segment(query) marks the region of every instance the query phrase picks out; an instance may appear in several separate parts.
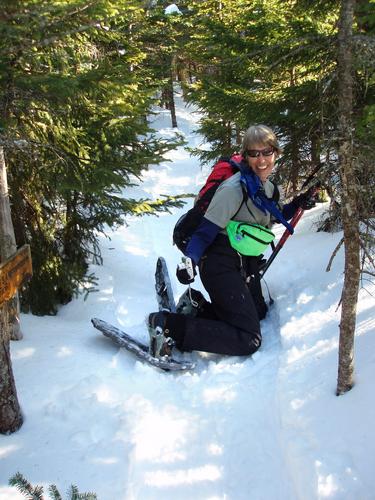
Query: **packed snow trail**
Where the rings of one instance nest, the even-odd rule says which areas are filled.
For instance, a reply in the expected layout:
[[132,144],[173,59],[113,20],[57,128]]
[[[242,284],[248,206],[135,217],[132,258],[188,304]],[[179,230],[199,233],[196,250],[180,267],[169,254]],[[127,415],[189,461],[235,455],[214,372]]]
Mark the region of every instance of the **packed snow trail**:
[[[19,398],[26,420],[19,431],[10,436],[0,436],[0,500],[20,500],[25,497],[7,485],[9,477],[19,470],[33,485],[56,483],[63,494],[72,482],[82,491],[95,491],[99,500],[182,500],[194,498],[198,500],[374,500],[375,482],[375,448],[373,383],[375,360],[375,315],[373,298],[375,287],[360,291],[356,345],[357,386],[343,398],[334,396],[337,365],[338,304],[342,285],[343,256],[340,250],[329,274],[324,271],[331,254],[343,234],[316,233],[312,225],[321,211],[319,207],[307,212],[267,273],[266,279],[275,302],[262,326],[263,343],[259,352],[248,358],[218,356],[199,353],[183,354],[198,363],[195,372],[178,375],[164,373],[143,364],[105,338],[91,326],[90,319],[95,316],[114,324],[147,343],[145,315],[157,309],[154,287],[155,264],[159,254],[167,258],[176,300],[185,289],[173,276],[181,255],[171,242],[172,227],[184,209],[157,217],[128,217],[128,226],[109,231],[110,239],[100,238],[104,264],[90,268],[99,277],[99,291],[90,295],[86,301],[81,297],[62,307],[56,317],[21,316],[24,340],[11,343],[13,365]],[[173,160],[154,167],[144,173],[142,186],[126,190],[124,196],[141,197],[197,192],[208,174],[182,147],[166,155]],[[198,146],[201,138],[193,133],[199,116],[177,102],[179,127],[190,147]],[[161,109],[154,124],[163,138],[173,135],[169,113]],[[198,279],[194,286],[203,290]],[[283,230],[276,228],[279,237]]]
[[[135,380],[131,381],[132,394],[124,409],[128,427],[133,430],[131,439],[134,449],[130,455],[125,498],[150,499],[182,499],[200,498],[267,499],[271,498],[290,499],[294,497],[279,438],[280,434],[280,416],[276,394],[278,370],[279,330],[277,310],[275,306],[262,324],[264,341],[261,350],[251,358],[224,357],[200,353],[184,354],[185,358],[198,363],[194,373],[174,376],[157,373],[144,366],[135,366],[141,389],[134,391]],[[167,225],[162,219],[144,219],[141,224],[134,218],[135,228],[130,220],[123,243],[115,243],[117,248],[125,243],[127,252],[123,266],[137,274],[144,266],[144,257],[147,257],[149,276],[159,254],[166,256],[172,278],[181,254],[171,244],[171,235],[174,223],[182,213],[176,210]],[[207,172],[202,171],[182,147],[173,154],[173,163],[156,166],[144,176],[144,183],[135,190],[138,195],[157,195],[167,189],[169,193],[196,192],[203,183]],[[113,276],[113,290],[123,290],[128,297],[119,304],[118,314],[124,305],[129,312],[125,317],[134,322],[133,309],[130,302],[132,287],[124,289],[124,281],[120,272]],[[156,309],[150,281],[134,275],[129,281],[143,287],[146,282],[148,289],[143,292],[139,291],[134,295],[150,301],[142,315]],[[144,340],[148,340],[143,323],[134,330]],[[185,288],[174,279],[177,299]],[[198,139],[189,128],[186,138],[190,144]],[[152,396],[143,392],[149,383]],[[198,280],[194,285],[204,291]],[[179,126],[185,117],[179,116]],[[166,136],[166,129],[159,131]],[[187,126],[191,123],[189,114]],[[134,195],[134,189],[128,193]]]
[[264,322],[264,342],[261,352],[248,359],[218,357],[207,355],[200,360],[198,370],[194,373],[172,378],[164,375],[159,376],[155,388],[155,375],[144,367],[139,367],[143,377],[150,378],[150,389],[155,394],[153,403],[147,397],[137,398],[129,403],[133,410],[138,404],[137,421],[134,438],[134,455],[130,465],[129,481],[126,498],[153,499],[159,498],[188,500],[192,498],[253,499],[295,499],[285,462],[283,450],[279,441],[280,431],[280,418],[276,391],[277,383],[279,343],[277,337],[277,313],[273,311],[270,319]]

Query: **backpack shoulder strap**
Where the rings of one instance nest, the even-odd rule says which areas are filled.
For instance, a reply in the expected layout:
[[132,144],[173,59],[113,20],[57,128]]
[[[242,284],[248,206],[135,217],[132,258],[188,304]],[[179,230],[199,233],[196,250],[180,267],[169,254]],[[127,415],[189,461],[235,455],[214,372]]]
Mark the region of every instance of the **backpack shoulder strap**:
[[241,187],[243,195],[243,197],[241,203],[239,207],[235,213],[232,217],[233,218],[238,214],[242,206],[245,204],[247,210],[254,219],[256,220],[256,218],[254,214],[251,210],[248,204],[247,203],[248,198],[249,200],[249,196],[247,191],[244,185],[241,182]]
[[264,188],[261,189],[261,192],[262,196],[270,202],[273,202],[277,206],[280,199],[280,191],[277,184],[273,181],[269,179],[267,180],[272,184],[273,188],[273,191],[271,196],[269,198],[266,194]]
[[280,198],[280,192],[278,186],[275,182],[271,181],[269,181],[273,184],[274,188],[273,194],[271,200],[277,204],[279,202]]
[[246,203],[247,197],[248,199],[248,195],[246,191],[246,190],[242,184],[241,183],[241,187],[243,196],[241,203],[238,208],[234,215],[232,216],[232,220],[238,214],[240,210],[244,203],[245,203],[249,211],[249,209]]

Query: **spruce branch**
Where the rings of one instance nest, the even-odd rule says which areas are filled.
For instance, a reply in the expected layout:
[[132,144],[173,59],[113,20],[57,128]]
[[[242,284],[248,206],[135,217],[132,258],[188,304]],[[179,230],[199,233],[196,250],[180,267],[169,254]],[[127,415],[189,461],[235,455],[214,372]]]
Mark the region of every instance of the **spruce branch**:
[[48,490],[50,495],[51,495],[52,499],[53,500],[62,500],[62,497],[59,492],[56,486],[56,485],[53,484],[49,486]]
[[49,28],[50,26],[55,24],[60,23],[73,16],[82,12],[95,5],[96,1],[93,1],[89,2],[84,5],[77,7],[74,8],[74,10],[66,12],[66,14],[56,21],[54,22],[49,22],[48,24]]
[[10,486],[14,486],[29,500],[43,500],[43,486],[37,486],[34,488],[31,484],[21,473],[17,472],[15,475],[10,478],[9,483]]
[[[282,60],[291,58],[294,54],[306,48],[310,48],[312,42],[321,42],[323,45],[330,46],[338,40],[336,35],[327,36],[319,35],[306,35],[308,36],[289,39],[283,42],[268,46],[263,46],[253,51],[244,53],[236,57],[233,57],[222,59],[221,64],[232,64],[235,62],[241,62],[244,60],[251,60],[255,57],[275,52],[275,50],[288,48],[289,49],[286,55],[279,59],[275,64],[267,68],[269,69],[278,66]],[[296,49],[292,50],[290,48],[291,45],[296,45]],[[305,42],[309,42],[302,45]]]
[[80,493],[76,485],[71,485],[70,489],[68,490],[69,500],[97,500],[97,495],[91,492],[85,493]]
[[77,486],[73,485],[71,485],[68,491],[69,499],[72,500],[78,500],[78,499],[79,492]]
[[[18,472],[9,479],[9,485],[14,486],[29,500],[44,500],[43,493],[43,487],[38,485],[34,487],[32,485],[21,473]],[[96,494],[91,492],[84,493],[80,493],[76,485],[71,485],[67,492],[67,500],[97,500]],[[53,500],[63,500],[61,495],[56,486],[53,484],[48,487],[49,496]]]

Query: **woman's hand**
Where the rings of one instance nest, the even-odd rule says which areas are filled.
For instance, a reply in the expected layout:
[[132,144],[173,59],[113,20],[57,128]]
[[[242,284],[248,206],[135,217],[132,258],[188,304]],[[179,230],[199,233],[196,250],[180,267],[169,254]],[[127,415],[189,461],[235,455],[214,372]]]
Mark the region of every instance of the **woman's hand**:
[[305,193],[303,193],[295,198],[294,200],[296,205],[304,210],[308,210],[313,208],[316,206],[316,202],[315,195],[316,197],[317,187],[315,186],[310,187]]
[[195,277],[197,274],[196,270],[196,266],[193,260],[189,257],[183,257],[181,263],[177,266],[176,275],[179,282],[186,285],[194,282]]

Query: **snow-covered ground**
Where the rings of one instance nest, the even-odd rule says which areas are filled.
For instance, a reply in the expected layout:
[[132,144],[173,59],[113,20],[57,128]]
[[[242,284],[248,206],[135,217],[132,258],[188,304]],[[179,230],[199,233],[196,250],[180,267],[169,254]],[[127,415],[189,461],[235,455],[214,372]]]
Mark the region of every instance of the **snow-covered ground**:
[[[99,278],[99,292],[91,294],[86,301],[80,298],[61,308],[57,317],[21,316],[24,339],[11,345],[14,373],[25,422],[19,431],[9,436],[0,436],[0,498],[5,500],[24,498],[17,490],[7,485],[9,477],[19,470],[35,485],[57,484],[63,494],[72,482],[82,491],[95,491],[100,500],[230,500],[309,500],[322,499],[369,500],[375,498],[375,408],[373,387],[375,372],[375,331],[374,285],[367,283],[359,297],[355,360],[357,385],[343,397],[336,397],[339,302],[343,278],[343,251],[339,252],[329,273],[324,270],[342,234],[315,233],[314,224],[325,208],[321,205],[306,214],[265,277],[275,302],[262,328],[264,340],[261,350],[251,358],[225,357],[195,353],[183,355],[198,362],[196,372],[174,375],[143,365],[91,327],[90,318],[97,316],[146,341],[145,315],[157,308],[153,277],[157,256],[164,255],[170,268],[176,299],[184,289],[174,278],[174,270],[181,254],[171,245],[172,227],[184,209],[158,217],[128,218],[128,225],[110,233],[111,239],[101,238],[104,266],[91,266]],[[207,172],[182,148],[168,154],[169,160],[145,173],[143,185],[128,191],[124,195],[155,196],[199,191]],[[199,145],[201,138],[193,133],[199,117],[179,101],[178,112],[179,128],[191,146]],[[169,114],[162,110],[153,123],[163,137],[172,135]]]

